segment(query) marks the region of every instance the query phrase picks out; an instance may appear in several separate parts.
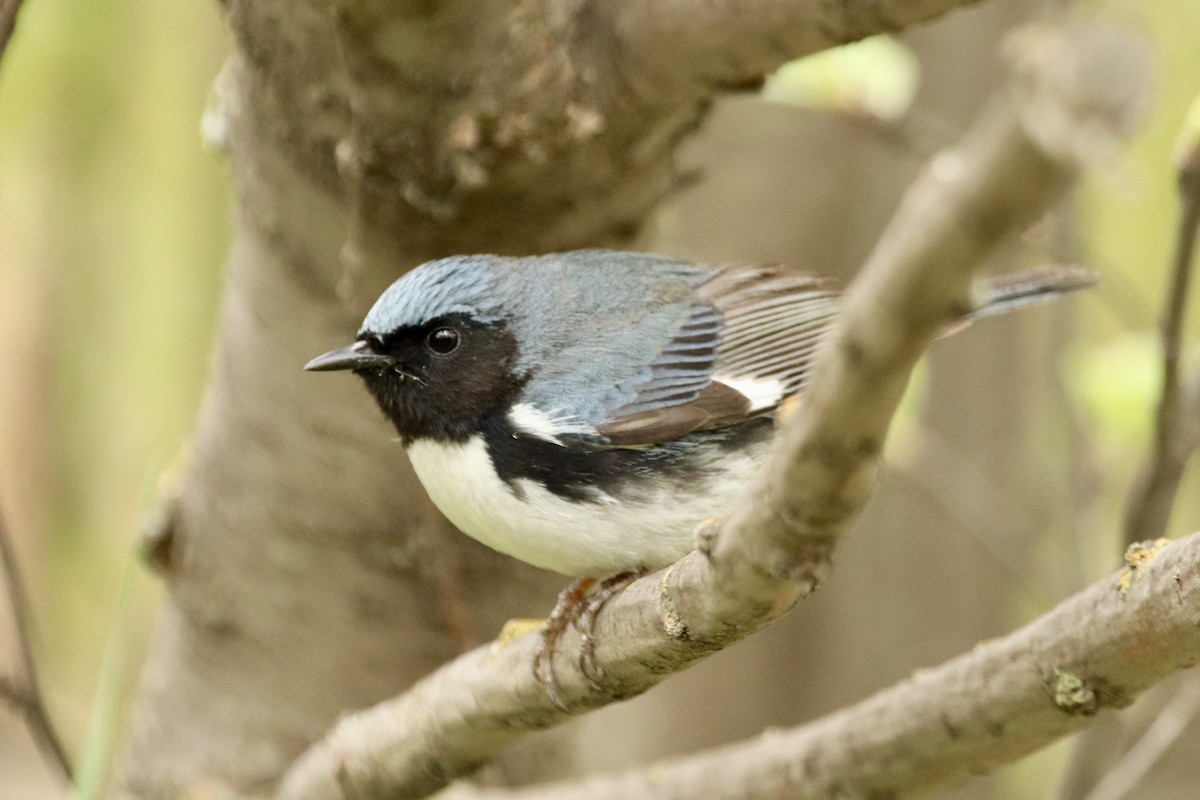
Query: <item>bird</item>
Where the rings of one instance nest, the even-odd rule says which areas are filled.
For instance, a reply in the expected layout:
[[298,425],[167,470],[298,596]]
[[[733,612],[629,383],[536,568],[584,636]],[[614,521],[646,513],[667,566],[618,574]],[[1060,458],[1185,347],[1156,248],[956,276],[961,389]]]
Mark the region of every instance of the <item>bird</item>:
[[[545,631],[544,649],[551,648],[592,590],[597,593],[584,613],[590,625],[603,602],[629,578],[672,563],[694,549],[697,528],[729,508],[763,463],[777,431],[776,417],[809,386],[816,354],[831,332],[843,305],[843,291],[828,278],[761,264],[704,265],[660,255],[612,250],[583,250],[535,256],[461,255],[428,262],[406,273],[388,287],[369,310],[353,343],[314,358],[304,367],[311,371],[349,370],[359,376],[394,429],[431,501],[461,531],[503,554],[576,579],[561,595]],[[957,326],[1094,284],[1091,272],[1073,267],[1052,267],[993,281]],[[553,689],[542,662],[534,670]]]

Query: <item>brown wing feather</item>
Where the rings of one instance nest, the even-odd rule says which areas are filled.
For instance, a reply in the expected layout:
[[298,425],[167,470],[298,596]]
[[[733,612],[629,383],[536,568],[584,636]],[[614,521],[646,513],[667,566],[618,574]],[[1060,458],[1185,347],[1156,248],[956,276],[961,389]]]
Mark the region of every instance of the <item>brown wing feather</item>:
[[743,421],[749,417],[750,401],[741,393],[719,382],[710,382],[708,386],[698,392],[694,399],[681,404],[657,408],[615,418],[598,426],[597,430],[609,439],[611,444],[622,447],[634,447],[664,442],[679,438],[693,431],[711,429]]
[[[714,370],[714,378],[738,387],[756,383],[761,392],[753,406],[753,414],[772,411],[784,398],[803,390],[816,351],[841,309],[841,292],[825,280],[807,275],[789,274],[772,266],[729,267],[733,275],[706,283],[698,292],[722,313],[725,324]],[[772,382],[779,382],[773,391]]]
[[640,446],[669,441],[695,431],[725,427],[774,410],[783,399],[803,389],[813,355],[840,308],[840,293],[826,282],[810,276],[789,274],[776,267],[760,265],[735,265],[723,268],[698,289],[698,302],[688,321],[652,367],[651,380],[641,386],[635,399],[618,409],[596,429],[618,447]]

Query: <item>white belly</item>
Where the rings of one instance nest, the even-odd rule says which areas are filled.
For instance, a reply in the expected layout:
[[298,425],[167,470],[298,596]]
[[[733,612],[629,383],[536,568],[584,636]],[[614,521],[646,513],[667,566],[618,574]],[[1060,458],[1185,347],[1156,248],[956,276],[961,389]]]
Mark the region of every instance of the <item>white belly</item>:
[[637,500],[619,502],[598,491],[595,502],[578,502],[559,497],[531,480],[518,479],[515,491],[496,475],[482,439],[475,437],[463,444],[441,444],[421,439],[408,447],[408,454],[416,472],[433,502],[457,528],[488,546],[536,566],[572,576],[603,577],[637,567],[656,567],[672,562],[693,549],[693,531],[706,518],[725,511],[758,466],[750,456],[736,459],[727,471],[685,486],[640,486]]

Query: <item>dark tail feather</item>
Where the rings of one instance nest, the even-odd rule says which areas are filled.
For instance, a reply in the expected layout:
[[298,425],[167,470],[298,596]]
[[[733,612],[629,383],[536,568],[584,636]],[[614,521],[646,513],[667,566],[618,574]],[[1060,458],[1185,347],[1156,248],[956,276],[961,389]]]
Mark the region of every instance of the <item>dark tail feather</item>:
[[1074,266],[1056,266],[1029,270],[999,277],[991,281],[984,291],[982,301],[977,308],[968,315],[968,319],[973,320],[1007,312],[1056,298],[1061,295],[1094,287],[1099,283],[1095,274],[1083,268]]

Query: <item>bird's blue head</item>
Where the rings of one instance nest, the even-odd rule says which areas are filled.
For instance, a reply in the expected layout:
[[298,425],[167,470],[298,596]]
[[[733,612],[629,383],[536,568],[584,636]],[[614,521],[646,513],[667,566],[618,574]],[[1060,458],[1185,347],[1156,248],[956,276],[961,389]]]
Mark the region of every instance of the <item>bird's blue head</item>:
[[420,325],[441,317],[468,317],[481,324],[490,324],[502,321],[502,313],[496,302],[497,271],[492,261],[488,256],[456,256],[427,263],[399,278],[382,294],[367,314],[359,332],[360,337],[373,335],[380,337],[402,329]]
[[504,407],[520,389],[524,379],[515,372],[517,344],[500,305],[503,292],[497,291],[499,258],[486,256],[451,257],[424,264],[397,280],[380,297],[365,317],[355,343],[315,358],[305,368],[311,370],[351,370],[360,376],[406,443],[419,437],[445,441],[466,441],[487,416]]

